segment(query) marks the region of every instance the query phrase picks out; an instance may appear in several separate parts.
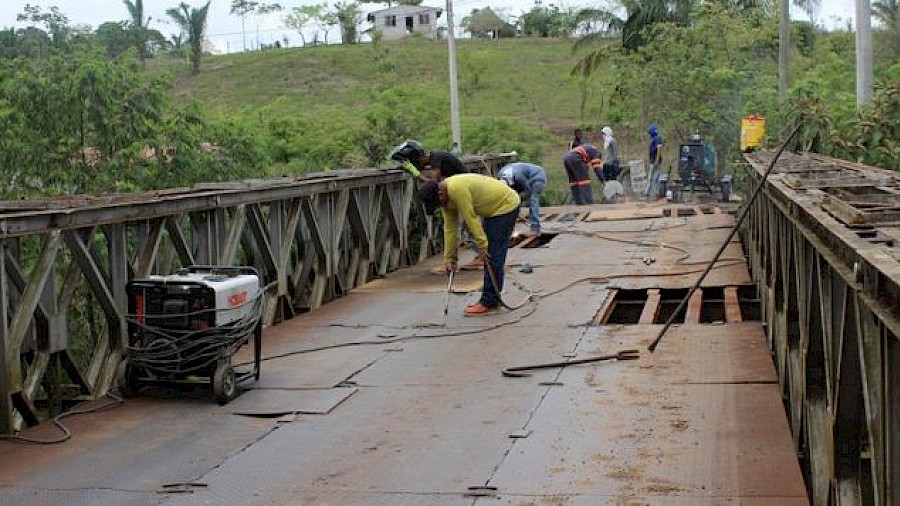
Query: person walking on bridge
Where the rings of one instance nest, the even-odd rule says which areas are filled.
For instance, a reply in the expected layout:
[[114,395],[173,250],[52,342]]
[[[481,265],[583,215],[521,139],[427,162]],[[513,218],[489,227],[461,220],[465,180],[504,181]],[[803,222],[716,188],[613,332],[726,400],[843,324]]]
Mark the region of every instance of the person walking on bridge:
[[522,162],[515,162],[502,167],[497,176],[519,194],[521,201],[528,202],[529,210],[529,236],[540,235],[541,228],[540,217],[540,196],[546,184],[546,174],[543,168],[534,164]]
[[520,198],[514,190],[499,180],[478,174],[459,174],[440,181],[427,181],[418,189],[418,196],[427,209],[442,208],[444,241],[444,269],[447,274],[457,271],[457,248],[459,240],[458,225],[460,216],[474,238],[478,248],[480,258],[484,260],[484,273],[482,294],[478,302],[466,307],[465,316],[480,316],[490,314],[498,310],[501,304],[500,296],[503,288],[505,263],[510,237],[519,213]]
[[591,169],[598,172],[602,167],[602,157],[597,148],[589,144],[583,144],[570,150],[564,157],[564,164],[569,183],[572,199],[576,205],[593,204],[590,173]]

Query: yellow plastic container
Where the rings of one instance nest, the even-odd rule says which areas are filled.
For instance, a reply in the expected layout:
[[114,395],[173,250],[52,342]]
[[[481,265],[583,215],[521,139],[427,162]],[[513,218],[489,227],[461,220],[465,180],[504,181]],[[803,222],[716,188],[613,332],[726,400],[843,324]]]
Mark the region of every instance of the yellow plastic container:
[[742,152],[749,152],[762,146],[762,142],[765,135],[766,122],[765,118],[751,115],[742,119],[741,129],[740,148]]

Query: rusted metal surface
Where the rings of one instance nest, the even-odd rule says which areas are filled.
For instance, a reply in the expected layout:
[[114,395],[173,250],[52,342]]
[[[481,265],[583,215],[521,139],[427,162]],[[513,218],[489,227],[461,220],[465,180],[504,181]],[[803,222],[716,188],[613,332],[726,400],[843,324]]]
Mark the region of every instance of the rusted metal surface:
[[[0,434],[9,434],[52,417],[78,400],[103,396],[111,387],[126,342],[127,297],[124,289],[129,280],[155,274],[169,274],[179,267],[196,264],[254,265],[272,289],[268,292],[262,320],[271,325],[317,307],[378,276],[419,261],[434,251],[437,240],[433,223],[413,200],[413,181],[399,168],[336,171],[286,178],[195,185],[191,188],[105,196],[68,196],[37,201],[0,203],[0,416]],[[507,156],[465,157],[470,169],[488,174],[511,159]]]
[[[678,325],[655,354],[642,353],[639,360],[587,364],[537,371],[529,378],[505,378],[499,373],[505,367],[591,357],[648,345],[659,325],[597,325],[594,320],[618,290],[684,289],[691,285],[729,227],[730,214],[698,215],[597,222],[548,220],[545,227],[565,230],[543,247],[510,249],[505,298],[514,304],[533,294],[534,302],[492,317],[465,318],[462,308],[478,299],[478,292],[452,294],[449,314],[444,315],[443,278],[431,275],[427,264],[396,272],[369,289],[365,287],[264,331],[265,354],[277,358],[264,362],[262,380],[250,387],[271,391],[346,388],[359,389],[326,414],[274,420],[235,416],[199,393],[193,400],[132,399],[111,412],[72,419],[75,439],[59,448],[23,447],[11,442],[0,443],[0,461],[17,463],[3,478],[0,502],[37,490],[53,490],[52,498],[66,502],[94,491],[106,505],[123,496],[135,504],[399,505],[566,504],[806,504],[805,491],[763,329],[759,322]],[[747,284],[749,277],[737,243],[710,281],[710,291]],[[203,483],[179,495],[156,493],[163,484]],[[531,274],[517,272],[523,262],[534,266]],[[246,400],[265,392],[244,392]]]
[[[893,235],[900,198],[895,172],[815,155],[787,155],[777,164],[776,173],[765,186],[765,198],[754,204],[746,238],[753,275],[762,297],[768,339],[778,368],[781,391],[788,401],[793,440],[803,462],[814,504],[900,504],[900,373],[898,357],[900,330],[900,251]],[[771,154],[765,152],[747,156],[757,175]]]

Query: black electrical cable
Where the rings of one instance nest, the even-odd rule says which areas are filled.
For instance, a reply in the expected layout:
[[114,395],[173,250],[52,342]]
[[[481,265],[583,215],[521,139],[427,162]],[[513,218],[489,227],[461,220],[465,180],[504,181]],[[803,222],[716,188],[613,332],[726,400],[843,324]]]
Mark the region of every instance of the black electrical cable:
[[62,423],[62,419],[71,416],[96,412],[108,409],[122,404],[123,400],[119,397],[108,392],[104,397],[111,399],[111,401],[101,405],[90,408],[82,409],[77,409],[81,406],[87,403],[88,401],[80,403],[68,411],[60,414],[52,419],[52,423],[62,432],[62,435],[54,439],[41,439],[22,436],[16,434],[4,435],[0,435],[0,440],[6,440],[25,443],[43,445],[59,444],[68,440],[72,437],[73,433]]
[[[155,338],[148,340],[146,347],[129,344],[126,348],[126,357],[132,366],[143,367],[157,374],[176,375],[204,370],[217,361],[223,354],[230,356],[247,343],[262,319],[264,294],[275,285],[271,283],[262,288],[252,299],[239,306],[231,308],[214,308],[186,313],[170,314],[161,314],[127,315],[126,321],[138,327],[146,334]],[[249,305],[253,305],[249,311],[236,320],[227,324],[198,330],[184,330],[170,329],[149,325],[144,322],[169,318],[187,318],[222,311],[237,311]]]

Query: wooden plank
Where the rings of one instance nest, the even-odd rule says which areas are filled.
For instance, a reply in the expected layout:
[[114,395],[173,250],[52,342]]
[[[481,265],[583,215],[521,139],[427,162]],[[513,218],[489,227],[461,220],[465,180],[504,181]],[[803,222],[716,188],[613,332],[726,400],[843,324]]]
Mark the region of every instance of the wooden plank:
[[724,292],[725,296],[725,315],[727,323],[739,323],[743,321],[742,318],[740,305],[736,287],[730,286],[725,288]]
[[638,323],[644,325],[653,324],[656,316],[659,310],[659,306],[661,298],[661,293],[659,289],[650,289],[647,291],[648,296]]
[[610,289],[607,293],[607,295],[602,304],[596,313],[593,319],[593,323],[598,325],[606,323],[606,321],[610,314],[618,292],[618,289]]
[[846,204],[839,199],[832,198],[827,196],[822,199],[821,207],[830,213],[842,222],[848,225],[861,225],[866,222],[865,217],[861,211]]
[[685,324],[699,324],[702,306],[702,289],[698,288],[692,295],[688,303],[685,316]]

